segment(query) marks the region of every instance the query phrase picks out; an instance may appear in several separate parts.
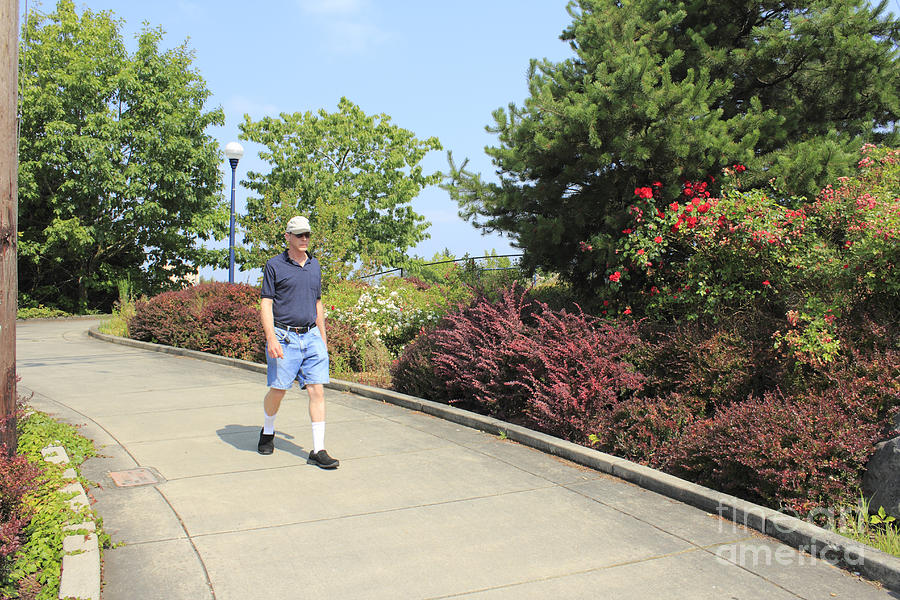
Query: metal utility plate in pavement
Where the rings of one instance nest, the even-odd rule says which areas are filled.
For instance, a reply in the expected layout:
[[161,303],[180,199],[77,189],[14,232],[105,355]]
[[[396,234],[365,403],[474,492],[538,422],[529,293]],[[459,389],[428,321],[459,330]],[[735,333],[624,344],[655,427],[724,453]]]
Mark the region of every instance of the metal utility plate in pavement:
[[160,483],[158,477],[147,468],[138,468],[123,471],[109,472],[109,475],[117,487],[131,487],[145,485],[151,485]]

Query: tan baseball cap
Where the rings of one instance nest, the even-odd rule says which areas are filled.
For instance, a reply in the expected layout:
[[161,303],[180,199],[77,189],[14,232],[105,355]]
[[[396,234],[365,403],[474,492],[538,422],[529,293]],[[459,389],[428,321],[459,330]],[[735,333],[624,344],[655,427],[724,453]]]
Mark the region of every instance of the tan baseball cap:
[[286,231],[287,233],[296,234],[307,233],[311,232],[310,224],[307,218],[302,216],[295,216],[287,222]]

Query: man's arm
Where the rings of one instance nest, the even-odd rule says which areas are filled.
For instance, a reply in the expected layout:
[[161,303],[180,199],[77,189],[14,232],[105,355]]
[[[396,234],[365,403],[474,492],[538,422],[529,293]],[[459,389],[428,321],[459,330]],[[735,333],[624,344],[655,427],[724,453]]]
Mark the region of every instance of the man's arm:
[[268,355],[273,358],[283,358],[283,350],[275,334],[273,311],[273,298],[262,298],[260,302],[260,315],[261,321],[266,338]]
[[316,325],[319,330],[322,339],[325,344],[327,351],[327,335],[325,327],[325,320],[324,307],[321,299],[317,299],[316,304]]

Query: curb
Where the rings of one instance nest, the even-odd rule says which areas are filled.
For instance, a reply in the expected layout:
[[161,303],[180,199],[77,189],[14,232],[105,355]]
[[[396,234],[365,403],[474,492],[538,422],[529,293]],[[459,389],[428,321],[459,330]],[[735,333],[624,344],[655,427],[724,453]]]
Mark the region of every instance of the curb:
[[[878,582],[893,591],[900,591],[900,559],[805,521],[627,460],[516,425],[447,405],[389,390],[342,380],[333,379],[325,387],[339,391],[348,391],[364,397],[400,406],[495,435],[505,434],[508,439],[613,476],[753,529],[799,550]],[[148,350],[194,358],[262,373],[266,372],[266,365],[201,352],[123,338],[101,333],[95,326],[88,331],[90,336],[105,341]]]
[[[100,572],[100,553],[95,522],[91,520],[78,524],[64,526],[64,530],[73,533],[63,538],[63,551],[58,598],[75,598],[79,600],[100,600],[101,579]],[[76,495],[66,501],[72,510],[78,512],[91,506],[83,487],[77,480],[78,475],[74,468],[67,468],[62,475],[71,482],[59,489],[60,493]],[[63,446],[48,446],[40,451],[46,462],[58,464],[69,464],[69,458]],[[79,533],[85,530],[89,533]]]

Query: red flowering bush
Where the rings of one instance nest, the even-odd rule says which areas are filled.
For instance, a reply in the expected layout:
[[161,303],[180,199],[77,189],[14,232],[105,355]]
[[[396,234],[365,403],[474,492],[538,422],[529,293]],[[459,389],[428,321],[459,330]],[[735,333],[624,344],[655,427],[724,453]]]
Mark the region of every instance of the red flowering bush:
[[[680,197],[674,199],[651,187],[635,188],[635,200],[628,210],[629,221],[619,237],[614,260],[607,265],[608,287],[605,294],[610,312],[662,319],[710,319],[717,324],[739,318],[780,323],[773,329],[775,345],[788,355],[805,362],[830,362],[842,351],[834,329],[842,317],[852,307],[871,302],[896,303],[900,295],[900,276],[897,269],[900,247],[900,150],[864,146],[856,178],[842,178],[837,187],[827,187],[815,202],[783,195],[774,187],[741,192],[741,164],[725,169],[725,186],[714,196],[713,181],[683,183]],[[585,247],[601,247],[599,240],[584,242]]]
[[839,288],[852,294],[856,300],[882,295],[896,299],[900,293],[900,189],[900,149],[885,149],[868,144],[863,147],[857,175],[852,178],[841,178],[836,186],[827,186],[820,194],[811,209],[816,219],[814,225],[820,239],[828,243],[833,250],[840,268],[836,270],[839,276],[828,281],[831,288]]
[[135,315],[128,322],[129,336],[134,339],[190,349],[210,352],[224,356],[260,362],[265,362],[264,338],[259,318],[259,291],[256,287],[240,284],[213,283],[200,285],[177,291],[165,292],[152,298],[135,302]]
[[623,263],[613,268],[624,275],[620,278],[609,278],[627,298],[624,302],[639,314],[696,318],[706,315],[720,320],[737,310],[746,311],[770,302],[775,289],[772,284],[784,270],[786,249],[793,253],[801,250],[804,244],[805,212],[784,207],[783,201],[759,190],[748,192],[728,189],[718,198],[712,197],[706,182],[685,182],[681,199],[659,205],[651,198],[631,208],[634,225],[624,230],[617,252]]

